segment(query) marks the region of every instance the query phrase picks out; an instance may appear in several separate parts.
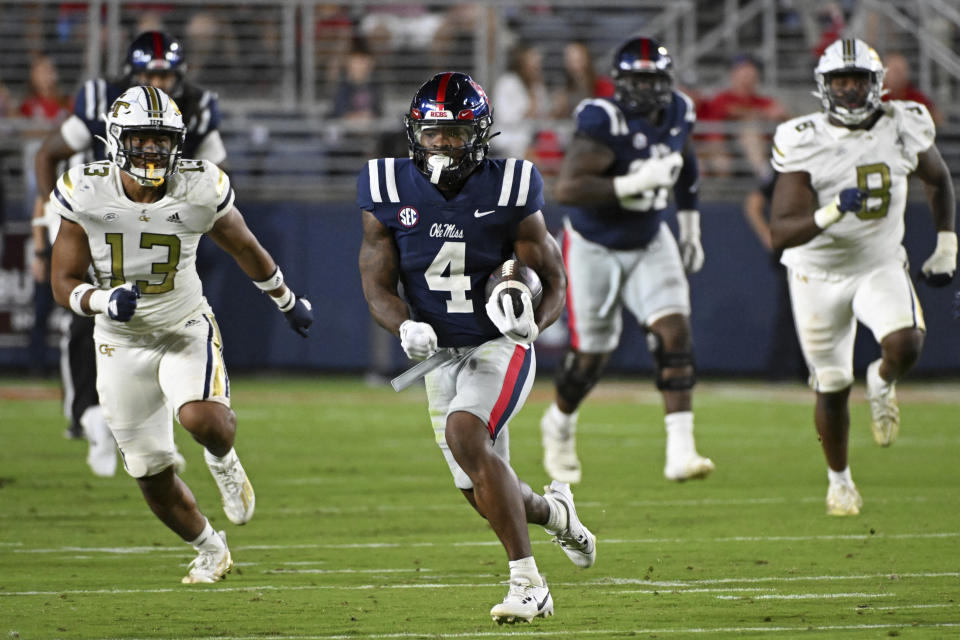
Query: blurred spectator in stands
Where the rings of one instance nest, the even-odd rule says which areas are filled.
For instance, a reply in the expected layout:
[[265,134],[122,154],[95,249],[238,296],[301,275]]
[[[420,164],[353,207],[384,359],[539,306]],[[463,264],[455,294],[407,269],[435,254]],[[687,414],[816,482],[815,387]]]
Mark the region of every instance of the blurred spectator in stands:
[[730,175],[735,169],[728,140],[736,140],[738,155],[745,156],[751,171],[757,178],[764,179],[772,173],[768,160],[769,138],[775,124],[788,118],[787,110],[775,98],[759,93],[758,88],[760,74],[759,63],[749,54],[740,54],[732,60],[727,88],[716,94],[703,105],[701,118],[706,121],[739,123],[734,132],[709,134],[697,152],[709,175]]
[[31,63],[28,86],[28,94],[21,102],[19,106],[19,112],[21,116],[37,121],[44,134],[67,117],[72,111],[72,98],[60,89],[57,69],[51,57],[45,54],[37,54],[33,58]]
[[331,116],[335,118],[343,118],[351,120],[374,121],[382,115],[382,98],[379,84],[372,79],[375,66],[375,59],[364,39],[355,38],[344,61],[336,91]]
[[542,55],[539,49],[529,44],[518,44],[511,53],[507,72],[495,82],[491,96],[500,134],[491,140],[492,155],[525,159],[529,147],[539,127],[539,121],[550,119],[551,111],[542,69]]
[[315,45],[317,60],[317,79],[323,88],[319,95],[329,98],[337,84],[339,74],[343,61],[349,50],[354,34],[355,22],[346,6],[335,4],[320,4],[315,7]]
[[847,23],[843,8],[836,2],[826,2],[817,7],[814,3],[804,2],[798,2],[797,7],[803,7],[807,20],[808,41],[812,43],[811,50],[814,57],[819,58],[827,47],[842,36]]
[[[28,86],[28,93],[19,106],[19,114],[37,125],[23,132],[29,139],[23,143],[23,167],[33,166],[35,153],[42,143],[42,138],[69,116],[72,110],[72,98],[61,91],[57,69],[52,59],[47,54],[37,54],[32,57]],[[31,373],[42,375],[46,373],[47,351],[47,326],[53,307],[53,297],[45,260],[31,260],[31,272],[34,283],[34,323],[30,333],[29,351],[29,364]],[[24,171],[26,204],[23,211],[29,211],[37,192],[34,172]],[[35,246],[39,256],[41,251],[46,258],[47,246]]]
[[11,94],[4,83],[0,79],[0,119],[17,117],[17,110],[15,102]]
[[[481,11],[494,12],[492,7],[482,8],[476,3],[453,3],[443,12],[441,24],[437,27],[432,44],[432,53],[437,68],[450,69],[470,69],[474,63],[476,26],[481,17]],[[487,20],[496,20],[496,16],[490,15]],[[494,43],[487,42],[488,46],[495,46]],[[494,30],[490,30],[491,35]]]
[[566,44],[563,50],[563,72],[564,82],[563,87],[554,94],[553,103],[553,117],[559,119],[570,118],[573,110],[583,99],[595,97],[612,97],[614,93],[614,83],[609,77],[597,74],[593,57],[587,45],[580,41],[573,41]]
[[884,87],[888,92],[882,96],[883,101],[894,100],[907,100],[920,103],[927,107],[934,121],[939,127],[943,122],[943,116],[933,103],[930,98],[913,85],[911,81],[909,63],[904,55],[897,52],[887,54],[884,58],[886,70]]
[[190,60],[190,64],[187,73],[191,82],[200,85],[209,85],[215,90],[230,86],[237,83],[245,83],[249,80],[246,67],[242,63],[234,33],[228,24],[219,21],[213,13],[201,10],[193,14],[188,21],[185,28],[184,49]]

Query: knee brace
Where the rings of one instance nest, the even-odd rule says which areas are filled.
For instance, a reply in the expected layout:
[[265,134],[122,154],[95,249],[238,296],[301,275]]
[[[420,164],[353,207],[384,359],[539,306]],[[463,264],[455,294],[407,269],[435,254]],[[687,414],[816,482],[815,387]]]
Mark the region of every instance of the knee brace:
[[[692,350],[667,352],[664,347],[659,335],[652,331],[647,331],[647,338],[648,348],[652,355],[656,377],[656,388],[661,391],[684,391],[692,389],[696,382],[696,378],[694,369],[695,363]],[[691,371],[689,374],[666,378],[663,373],[665,368],[678,368],[680,367],[690,367]]]
[[595,359],[592,363],[584,365],[582,356],[574,351],[569,351],[564,357],[555,379],[555,383],[558,395],[571,405],[578,406],[598,381],[606,360],[605,356]]

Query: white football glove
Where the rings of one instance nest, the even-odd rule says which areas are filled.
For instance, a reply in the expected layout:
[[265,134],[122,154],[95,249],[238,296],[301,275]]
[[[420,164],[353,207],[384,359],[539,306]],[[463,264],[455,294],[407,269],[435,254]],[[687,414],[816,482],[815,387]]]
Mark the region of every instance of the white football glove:
[[521,293],[523,309],[519,316],[514,315],[513,300],[509,295],[492,295],[486,305],[487,315],[500,332],[509,339],[519,344],[528,345],[535,341],[539,334],[539,329],[535,320],[532,301],[529,293],[525,291]]
[[412,320],[406,320],[401,324],[399,329],[402,348],[408,357],[415,360],[422,360],[430,356],[438,347],[438,341],[435,331],[429,323],[416,322]]
[[934,252],[923,264],[921,268],[921,274],[930,286],[938,287],[947,285],[953,279],[957,266],[958,245],[957,234],[949,231],[940,231],[937,235],[937,242]]
[[683,164],[683,160],[680,152],[673,152],[663,157],[649,159],[642,162],[638,169],[624,175],[613,177],[613,183],[614,191],[619,199],[629,198],[645,191],[662,187],[670,187],[676,182]]
[[701,242],[700,215],[697,210],[679,210],[677,214],[679,233],[679,247],[685,272],[691,274],[699,272],[704,264],[705,257]]

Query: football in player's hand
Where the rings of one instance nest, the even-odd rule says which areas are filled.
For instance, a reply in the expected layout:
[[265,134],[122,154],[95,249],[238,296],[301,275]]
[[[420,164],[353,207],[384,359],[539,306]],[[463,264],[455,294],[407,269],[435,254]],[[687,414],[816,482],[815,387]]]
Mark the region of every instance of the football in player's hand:
[[518,318],[524,308],[520,296],[525,289],[529,291],[534,310],[538,307],[543,294],[542,285],[539,277],[535,271],[518,260],[514,259],[508,259],[493,271],[488,278],[485,289],[485,297],[487,301],[497,290],[497,295],[501,297],[505,295],[510,296],[513,302],[514,313]]

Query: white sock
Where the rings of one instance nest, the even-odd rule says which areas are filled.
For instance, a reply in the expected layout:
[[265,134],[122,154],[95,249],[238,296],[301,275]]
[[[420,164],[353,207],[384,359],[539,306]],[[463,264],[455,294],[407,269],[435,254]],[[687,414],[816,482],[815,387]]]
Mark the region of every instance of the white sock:
[[561,411],[555,402],[550,405],[547,411],[547,416],[549,421],[556,426],[562,437],[567,437],[575,433],[578,415],[578,411],[568,414]]
[[208,464],[223,464],[229,461],[236,456],[235,449],[231,448],[223,457],[217,457],[208,450],[204,448],[204,456]]
[[894,381],[887,381],[879,374],[880,364],[882,363],[882,359],[878,359],[876,362],[878,366],[874,367],[872,362],[868,369],[868,386],[884,395],[889,392],[890,388],[894,383]]
[[835,471],[829,468],[828,469],[828,477],[830,484],[839,484],[851,487],[855,486],[853,482],[849,466],[848,466],[842,471]]
[[667,436],[667,459],[681,461],[693,455],[695,451],[693,435],[694,423],[693,411],[682,411],[664,415],[665,425]]
[[198,552],[209,550],[220,549],[223,545],[223,540],[216,532],[211,525],[208,520],[205,520],[206,524],[202,532],[196,539],[189,542]]
[[521,578],[529,581],[532,585],[540,587],[544,585],[538,570],[533,555],[509,562],[511,580]]
[[543,525],[545,530],[553,536],[566,529],[568,525],[568,516],[566,508],[555,498],[549,495],[543,495],[549,506],[550,511],[547,523]]

